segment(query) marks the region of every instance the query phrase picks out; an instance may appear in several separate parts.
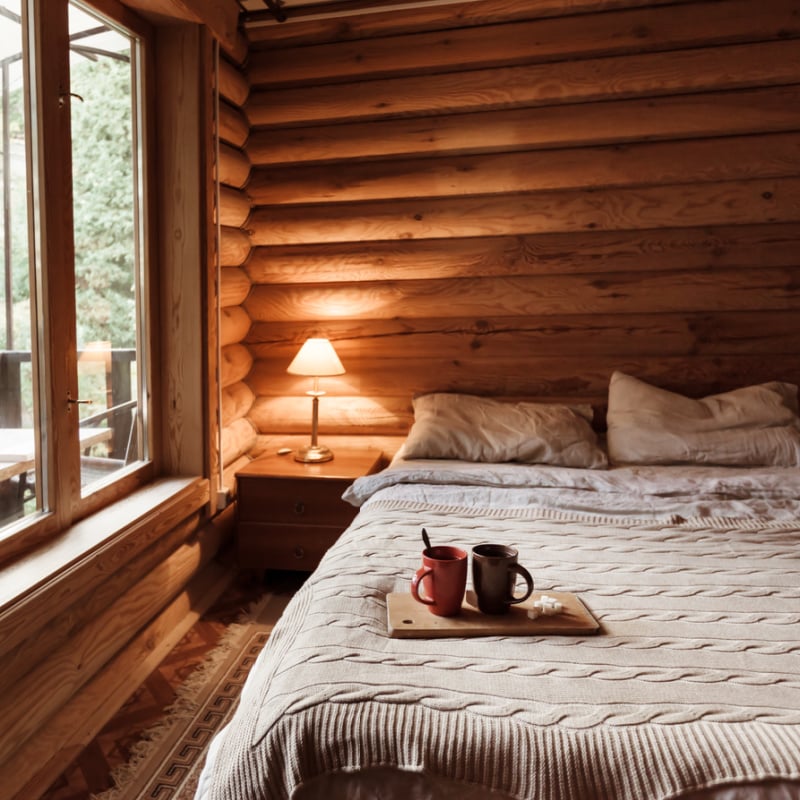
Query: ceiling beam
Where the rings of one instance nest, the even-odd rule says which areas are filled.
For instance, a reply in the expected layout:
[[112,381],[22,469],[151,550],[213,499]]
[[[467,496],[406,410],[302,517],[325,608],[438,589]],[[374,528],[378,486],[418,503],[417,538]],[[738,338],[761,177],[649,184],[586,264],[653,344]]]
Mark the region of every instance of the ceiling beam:
[[236,51],[238,44],[238,24],[239,6],[236,0],[123,0],[124,4],[148,16],[175,19],[199,23],[207,26],[212,35],[219,41],[221,46],[230,52]]

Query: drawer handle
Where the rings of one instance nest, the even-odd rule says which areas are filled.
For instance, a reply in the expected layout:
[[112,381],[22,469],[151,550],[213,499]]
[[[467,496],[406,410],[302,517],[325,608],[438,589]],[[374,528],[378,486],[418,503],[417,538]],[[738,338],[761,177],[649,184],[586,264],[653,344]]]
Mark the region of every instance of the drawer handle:
[[303,514],[305,511],[305,505],[303,501],[296,501],[294,508],[295,513],[299,515]]
[[306,555],[305,550],[302,546],[298,546],[293,550],[295,558],[299,560],[303,559]]

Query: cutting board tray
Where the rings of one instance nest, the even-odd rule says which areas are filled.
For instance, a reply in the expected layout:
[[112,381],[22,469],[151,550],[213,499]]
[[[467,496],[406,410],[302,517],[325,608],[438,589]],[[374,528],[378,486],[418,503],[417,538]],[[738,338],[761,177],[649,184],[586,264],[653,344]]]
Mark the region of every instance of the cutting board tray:
[[559,600],[565,608],[559,615],[530,618],[527,613],[543,593],[534,592],[524,603],[510,606],[508,614],[498,615],[485,615],[478,610],[474,592],[467,591],[460,614],[452,617],[441,617],[431,614],[426,606],[414,600],[410,593],[390,593],[387,598],[387,616],[389,636],[395,638],[426,638],[467,637],[500,635],[587,634],[596,633],[601,626],[576,595],[569,593],[549,591],[544,593]]

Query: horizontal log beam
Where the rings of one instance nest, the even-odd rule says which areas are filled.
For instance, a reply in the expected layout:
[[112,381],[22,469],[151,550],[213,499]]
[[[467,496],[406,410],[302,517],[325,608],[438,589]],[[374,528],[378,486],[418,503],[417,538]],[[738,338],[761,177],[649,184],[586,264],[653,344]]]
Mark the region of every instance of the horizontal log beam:
[[245,144],[248,138],[250,131],[250,124],[244,112],[237,108],[223,101],[219,105],[219,135],[221,140],[235,147],[242,148]]
[[[54,713],[75,695],[85,683],[128,643],[134,633],[144,626],[176,596],[186,584],[216,553],[219,542],[210,547],[198,541],[182,546],[108,606],[90,623],[83,626],[45,661],[35,667],[14,685],[14,691],[4,693],[0,700],[4,723],[0,736],[0,763],[5,761]],[[117,623],[123,618],[127,623],[122,626]],[[20,697],[28,698],[24,704],[19,702]]]
[[245,112],[253,126],[295,125],[446,113],[451,114],[479,110],[518,108],[604,101],[632,97],[668,95],[714,90],[729,90],[756,86],[783,85],[800,82],[800,40],[784,41],[681,50],[664,53],[598,58],[557,63],[384,79],[318,87],[253,91],[248,101]]
[[338,205],[257,207],[250,216],[251,240],[254,245],[302,244],[476,236],[501,236],[539,233],[578,232],[588,230],[633,230],[663,227],[745,224],[800,221],[800,178],[777,179],[583,191],[545,192],[493,197],[401,200],[377,204],[364,202]]
[[461,28],[313,45],[290,49],[255,50],[248,64],[247,76],[253,88],[281,87],[289,85],[320,84],[357,80],[371,80],[401,74],[428,74],[432,72],[507,66],[537,62],[616,55],[785,38],[800,36],[800,22],[794,0],[775,0],[761,7],[757,16],[752,13],[752,0],[732,0],[679,6],[649,7],[517,22]]
[[[248,38],[253,49],[268,49],[310,44],[335,40],[353,40],[376,36],[382,36],[416,32],[422,30],[441,30],[452,29],[456,23],[464,27],[522,20],[634,7],[651,7],[660,3],[653,0],[571,0],[567,4],[562,0],[538,0],[534,3],[524,0],[470,0],[461,3],[421,4],[403,7],[387,6],[380,12],[336,9],[334,5],[328,5],[329,15],[321,13],[318,5],[305,14],[302,7],[293,8],[284,23],[268,20],[248,26]],[[669,5],[694,2],[694,0],[670,0]]]
[[342,159],[372,159],[394,157],[478,153],[531,149],[548,149],[657,140],[800,130],[800,87],[788,86],[726,92],[705,92],[692,95],[615,101],[444,116],[286,129],[254,130],[247,143],[249,160],[257,166],[336,161]]
[[240,342],[244,339],[251,325],[251,321],[246,311],[239,305],[220,308],[220,345],[223,346]]
[[252,201],[246,192],[226,186],[221,186],[219,190],[219,195],[220,221],[223,226],[230,227],[242,227],[246,221],[250,213],[252,205]]
[[218,74],[218,83],[220,95],[232,105],[235,107],[240,107],[244,106],[250,91],[250,85],[248,80],[241,70],[224,59],[220,59]]
[[219,150],[219,159],[218,166],[220,183],[235,188],[242,188],[247,182],[250,176],[251,166],[248,158],[245,152],[237,148],[221,142]]
[[250,254],[251,246],[250,238],[246,232],[238,228],[228,227],[222,226],[219,245],[220,251],[220,263],[222,267],[237,267],[242,265]]
[[471,195],[585,188],[599,188],[688,182],[711,182],[753,177],[783,177],[797,175],[800,158],[800,135],[788,133],[607,146],[603,147],[477,155],[354,163],[346,161],[334,165],[298,166],[256,169],[248,186],[248,195],[255,205],[330,203],[424,197],[462,197]]
[[247,418],[239,418],[223,428],[222,433],[222,439],[223,443],[221,457],[223,467],[233,463],[251,450],[256,441],[257,431],[253,424]]
[[628,231],[590,231],[497,237],[453,238],[437,240],[357,242],[353,243],[262,247],[254,248],[245,269],[253,284],[324,283],[525,275],[632,271],[637,272],[724,267],[796,266],[800,249],[800,223],[670,228]]
[[252,356],[246,346],[242,344],[233,344],[222,348],[220,356],[220,383],[223,388],[235,384],[245,378],[250,370],[253,360]]
[[254,286],[245,306],[254,321],[283,321],[363,319],[454,317],[533,316],[572,314],[648,313],[774,310],[800,310],[800,267],[783,269],[686,271],[641,274],[619,273],[584,275],[389,282],[351,286],[344,284],[309,286]]
[[[796,310],[778,311],[770,309],[763,311],[683,313],[558,314],[547,316],[464,318],[444,317],[351,321],[337,320],[325,322],[323,332],[333,342],[345,368],[350,372],[357,370],[363,357],[404,360],[419,352],[431,357],[459,359],[478,351],[486,358],[511,358],[522,353],[555,356],[591,355],[628,357],[636,355],[706,355],[761,354],[774,356],[800,352],[800,327],[794,324]],[[254,358],[254,371],[262,368],[261,362],[268,361],[276,371],[287,365],[309,333],[307,323],[264,322],[255,324],[248,347]]]
[[228,426],[237,420],[246,416],[253,404],[255,397],[252,391],[246,383],[242,382],[238,382],[223,388],[221,392],[221,411],[223,426]]
[[240,305],[246,298],[251,288],[251,283],[245,271],[237,267],[223,267],[220,272],[219,293],[219,303],[222,308]]
[[[341,408],[341,418],[353,427],[358,425],[358,415],[370,406],[390,424],[394,414],[383,414],[385,399],[395,397],[410,402],[413,395],[422,392],[465,392],[498,397],[559,398],[602,403],[608,395],[608,382],[615,369],[628,373],[665,388],[698,397],[708,394],[773,380],[785,380],[796,384],[800,377],[800,355],[787,355],[773,360],[760,355],[663,357],[646,355],[633,357],[542,356],[532,353],[507,359],[488,359],[469,355],[457,360],[433,357],[404,361],[400,370],[395,363],[363,358],[351,375],[325,379],[320,383],[327,393],[320,404],[320,432],[330,432],[336,418],[332,409]],[[274,371],[269,364],[257,363],[247,381],[259,398],[249,416],[256,421],[265,398],[279,398],[290,401],[297,410],[283,419],[272,418],[273,430],[286,430],[291,419],[293,432],[302,432],[303,416],[310,427],[310,409],[305,398],[307,414],[302,412],[306,384],[293,376]]]
[[[478,355],[456,360],[441,358],[414,358],[390,363],[375,359],[363,359],[358,365],[358,374],[325,379],[320,383],[327,393],[320,404],[320,433],[333,432],[330,427],[335,418],[334,409],[341,408],[342,418],[352,425],[358,424],[359,417],[366,422],[376,418],[395,424],[395,413],[385,413],[394,398],[409,404],[414,393],[437,391],[469,392],[499,397],[556,398],[602,403],[607,398],[609,378],[617,369],[668,389],[696,397],[777,379],[797,383],[800,378],[800,355],[795,354],[769,358],[759,355],[664,357],[649,354],[629,357],[542,356],[532,353],[505,359],[486,359]],[[259,397],[249,415],[251,420],[258,421],[260,430],[270,430],[260,419],[260,409],[277,397],[284,417],[269,415],[273,430],[287,430],[291,419],[292,432],[302,432],[303,417],[310,426],[310,408],[302,411],[304,384],[292,376],[275,374],[270,365],[257,363],[248,382]],[[367,413],[371,407],[375,417]]]

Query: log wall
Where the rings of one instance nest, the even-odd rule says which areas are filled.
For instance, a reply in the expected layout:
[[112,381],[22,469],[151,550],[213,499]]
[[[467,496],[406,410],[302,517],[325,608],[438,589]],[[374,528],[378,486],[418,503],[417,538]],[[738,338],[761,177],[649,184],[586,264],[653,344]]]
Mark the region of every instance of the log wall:
[[254,206],[246,226],[253,251],[236,262],[251,284],[242,306],[253,323],[244,341],[254,362],[244,381],[255,398],[247,416],[263,436],[302,435],[310,426],[305,381],[285,372],[301,341],[311,334],[330,336],[348,373],[323,381],[320,434],[404,435],[410,425],[412,394],[431,390],[466,391],[508,397],[587,399],[602,408],[611,372],[618,368],[668,388],[695,396],[772,378],[800,381],[800,7],[798,0],[648,2],[644,0],[478,0],[469,3],[267,25],[249,30],[247,115],[251,128],[244,148],[252,167],[246,190]]
[[219,146],[217,157],[217,174],[219,190],[219,270],[218,297],[220,313],[220,406],[222,482],[231,491],[235,491],[235,471],[250,461],[246,454],[255,447],[257,430],[247,417],[255,399],[254,394],[243,381],[253,365],[253,358],[248,348],[242,343],[251,326],[251,319],[243,304],[251,288],[251,281],[242,267],[250,254],[251,244],[245,228],[251,211],[251,199],[245,187],[250,178],[251,166],[245,147],[250,128],[243,109],[249,93],[249,84],[240,62],[221,55],[217,77],[220,99],[218,122]]

